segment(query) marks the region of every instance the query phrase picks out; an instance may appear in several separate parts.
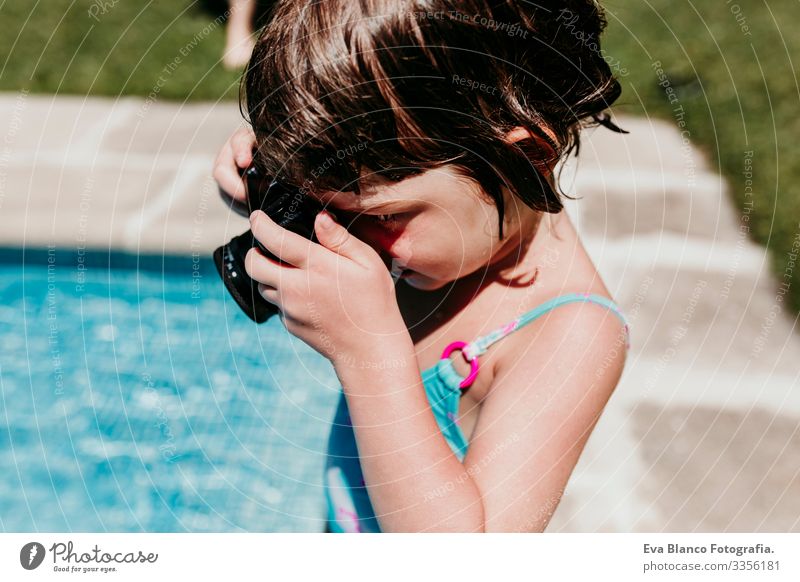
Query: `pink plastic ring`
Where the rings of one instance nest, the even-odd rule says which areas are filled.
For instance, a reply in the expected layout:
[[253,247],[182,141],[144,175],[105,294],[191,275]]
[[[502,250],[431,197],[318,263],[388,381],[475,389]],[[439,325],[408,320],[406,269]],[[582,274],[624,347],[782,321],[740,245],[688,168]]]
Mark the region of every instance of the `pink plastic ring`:
[[470,363],[470,372],[459,385],[462,390],[468,388],[473,383],[477,376],[479,369],[479,363],[476,357],[470,361],[462,349],[467,346],[467,342],[455,341],[447,346],[442,353],[441,359],[448,359],[453,351],[457,349],[462,350],[462,355],[466,362]]

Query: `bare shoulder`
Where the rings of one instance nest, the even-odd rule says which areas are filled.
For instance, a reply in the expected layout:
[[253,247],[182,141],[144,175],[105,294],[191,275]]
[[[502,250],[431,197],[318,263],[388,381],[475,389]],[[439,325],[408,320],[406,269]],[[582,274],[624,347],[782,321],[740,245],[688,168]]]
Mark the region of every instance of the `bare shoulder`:
[[[579,301],[557,305],[504,339],[502,349],[498,351],[493,368],[493,376],[497,378],[520,373],[525,374],[545,367],[562,374],[566,371],[582,376],[582,380],[602,391],[613,389],[625,365],[629,329],[619,316],[608,306],[592,301]],[[594,293],[612,302],[607,295]]]
[[563,212],[552,218],[550,229],[559,236],[547,240],[555,243],[557,256],[569,257],[570,261],[557,261],[549,272],[547,281],[531,299],[534,305],[543,305],[562,296],[594,296],[583,300],[556,304],[499,343],[492,374],[497,378],[523,373],[547,373],[554,382],[567,371],[585,376],[596,374],[609,379],[606,386],[597,386],[602,390],[617,385],[614,377],[621,374],[625,362],[628,333],[626,324],[615,311],[619,309],[605,285],[594,263],[584,247],[567,213]]
[[617,315],[601,304],[584,301],[559,305],[506,337],[502,352],[498,351],[493,378],[480,410],[464,463],[468,467],[477,462],[481,468],[475,476],[485,510],[485,531],[544,531],[560,499],[570,476],[594,427],[619,380],[624,367],[626,342],[624,324]]

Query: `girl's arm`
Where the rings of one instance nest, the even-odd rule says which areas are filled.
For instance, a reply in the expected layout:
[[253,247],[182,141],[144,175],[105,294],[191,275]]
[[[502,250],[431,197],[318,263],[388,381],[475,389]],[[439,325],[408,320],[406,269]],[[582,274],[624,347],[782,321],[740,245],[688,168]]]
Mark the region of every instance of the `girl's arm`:
[[614,314],[605,309],[574,304],[561,306],[547,317],[516,332],[513,345],[497,364],[494,382],[483,402],[464,463],[481,495],[484,512],[484,527],[486,532],[542,532],[548,524],[560,500],[573,469],[606,403],[616,386],[624,368],[626,335],[622,324]]
[[[369,352],[375,363],[401,357],[410,365],[384,371],[343,365],[335,367],[344,387],[365,480],[382,531],[542,532],[552,517],[583,448],[624,368],[626,335],[621,323],[610,311],[576,306],[562,306],[537,325],[533,324],[516,333],[514,346],[497,365],[495,379],[483,404],[463,465],[453,454],[438,427],[425,394],[411,341],[382,348],[374,343]],[[537,351],[530,349],[534,337]]]
[[395,340],[384,346],[373,344],[365,353],[369,363],[392,362],[401,364],[385,369],[370,369],[370,365],[360,366],[333,363],[342,383],[357,443],[362,471],[374,511],[383,532],[484,532],[484,513],[479,489],[466,473],[464,467],[451,450],[439,428],[427,398],[410,336],[407,341]]
[[[426,396],[411,337],[397,305],[394,281],[379,254],[321,211],[314,221],[319,245],[281,227],[260,210],[251,214],[251,228],[257,239],[281,261],[262,255],[256,247],[245,255],[246,272],[259,283],[260,294],[278,307],[287,330],[330,359],[342,384],[352,420],[366,485],[383,531],[483,531],[483,515],[478,490],[470,480],[458,477],[464,470],[441,434]],[[443,486],[449,495],[433,504],[423,502]],[[406,365],[393,366],[397,360]],[[380,364],[393,363],[388,369]]]

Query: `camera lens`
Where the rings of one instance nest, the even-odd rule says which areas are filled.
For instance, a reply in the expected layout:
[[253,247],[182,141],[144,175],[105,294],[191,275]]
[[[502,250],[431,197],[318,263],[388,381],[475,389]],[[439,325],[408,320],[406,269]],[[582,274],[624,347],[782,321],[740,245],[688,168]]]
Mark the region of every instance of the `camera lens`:
[[214,262],[226,288],[241,309],[256,323],[263,323],[278,312],[278,308],[264,299],[258,291],[258,283],[249,277],[245,270],[244,258],[249,250],[254,246],[255,241],[252,231],[248,231],[234,238],[228,243],[216,249],[213,254]]

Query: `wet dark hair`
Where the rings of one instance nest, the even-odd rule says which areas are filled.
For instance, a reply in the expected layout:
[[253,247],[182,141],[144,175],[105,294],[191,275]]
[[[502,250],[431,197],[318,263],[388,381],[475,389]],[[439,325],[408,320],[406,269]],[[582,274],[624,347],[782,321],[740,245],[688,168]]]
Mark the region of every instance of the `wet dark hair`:
[[[254,161],[263,171],[307,190],[360,191],[363,176],[374,171],[393,182],[445,164],[453,164],[460,173],[477,181],[498,207],[502,240],[503,185],[533,210],[558,213],[564,205],[542,174],[543,170],[579,147],[580,128],[599,124],[623,133],[604,112],[622,92],[599,48],[599,37],[607,24],[602,9],[592,0],[489,1],[473,0],[283,0],[276,2],[256,45],[242,81],[244,113],[254,128],[258,150]],[[521,126],[541,140],[525,139],[509,145],[504,139],[508,131]]]

